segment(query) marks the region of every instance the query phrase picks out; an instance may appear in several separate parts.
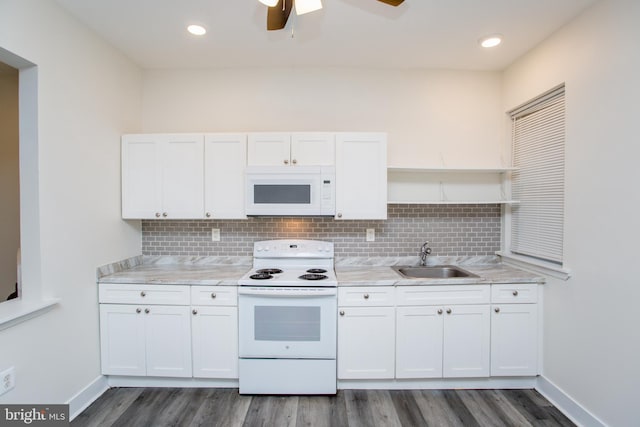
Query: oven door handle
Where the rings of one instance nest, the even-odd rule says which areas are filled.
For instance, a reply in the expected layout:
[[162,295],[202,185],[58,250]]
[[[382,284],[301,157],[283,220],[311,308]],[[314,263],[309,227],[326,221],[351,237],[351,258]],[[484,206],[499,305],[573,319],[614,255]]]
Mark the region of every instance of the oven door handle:
[[244,287],[240,286],[238,289],[238,295],[255,295],[269,297],[300,297],[304,298],[324,296],[333,296],[337,295],[337,289],[332,287],[324,288],[314,288],[313,290],[296,288],[266,288]]

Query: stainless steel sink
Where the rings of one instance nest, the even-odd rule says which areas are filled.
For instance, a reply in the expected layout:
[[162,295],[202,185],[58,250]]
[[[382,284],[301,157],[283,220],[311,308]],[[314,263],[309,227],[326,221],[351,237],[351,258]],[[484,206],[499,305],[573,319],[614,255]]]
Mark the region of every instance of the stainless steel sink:
[[449,278],[473,278],[480,277],[456,266],[448,265],[444,265],[442,266],[396,266],[392,268],[402,276],[409,279],[424,278],[444,279]]

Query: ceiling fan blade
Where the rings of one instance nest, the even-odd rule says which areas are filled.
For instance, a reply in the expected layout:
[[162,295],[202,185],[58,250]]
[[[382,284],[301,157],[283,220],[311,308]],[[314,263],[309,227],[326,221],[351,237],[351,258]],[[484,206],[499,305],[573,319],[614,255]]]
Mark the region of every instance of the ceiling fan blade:
[[385,3],[389,5],[396,6],[400,5],[405,0],[378,0],[378,1]]
[[267,22],[267,30],[279,30],[284,28],[286,24],[290,14],[293,4],[293,0],[279,0],[277,5],[272,7],[268,7]]

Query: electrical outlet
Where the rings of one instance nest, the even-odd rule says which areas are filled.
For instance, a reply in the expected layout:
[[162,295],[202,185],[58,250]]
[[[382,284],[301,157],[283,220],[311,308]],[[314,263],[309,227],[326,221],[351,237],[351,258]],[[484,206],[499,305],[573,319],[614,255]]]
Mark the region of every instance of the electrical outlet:
[[13,366],[0,373],[0,395],[4,394],[15,387],[15,370]]
[[221,240],[220,229],[214,228],[212,228],[212,232],[211,237],[213,242],[218,242]]
[[369,242],[374,242],[375,240],[375,229],[371,228],[367,228],[369,229],[366,229],[366,241]]

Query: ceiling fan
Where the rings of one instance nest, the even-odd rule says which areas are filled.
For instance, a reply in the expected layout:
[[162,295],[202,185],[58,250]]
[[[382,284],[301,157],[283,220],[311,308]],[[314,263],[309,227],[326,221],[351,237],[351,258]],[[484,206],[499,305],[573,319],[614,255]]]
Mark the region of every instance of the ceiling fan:
[[[296,13],[299,15],[317,10],[322,8],[321,0],[258,0],[262,3],[268,6],[267,23],[267,30],[279,30],[284,28],[286,24],[295,1],[296,3]],[[398,6],[405,0],[376,0],[392,6]]]

